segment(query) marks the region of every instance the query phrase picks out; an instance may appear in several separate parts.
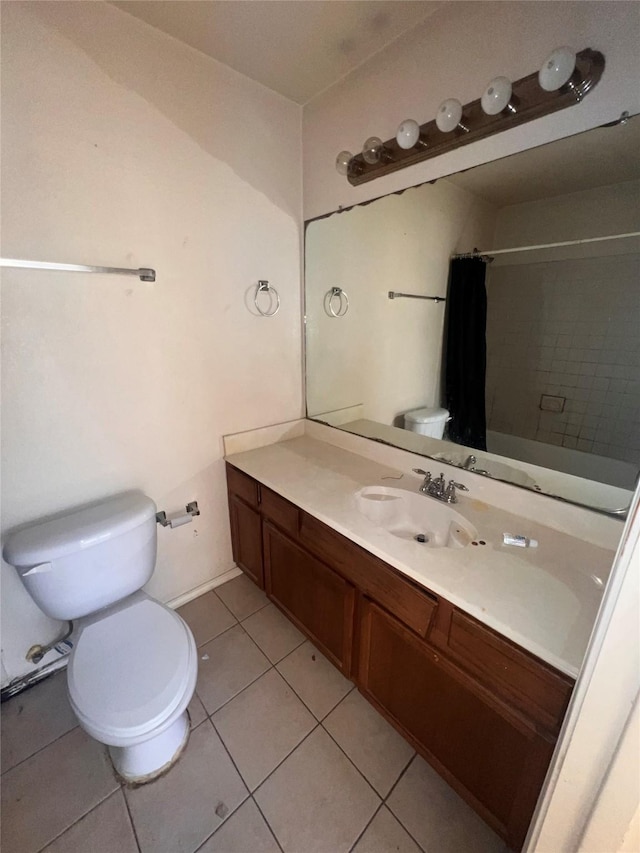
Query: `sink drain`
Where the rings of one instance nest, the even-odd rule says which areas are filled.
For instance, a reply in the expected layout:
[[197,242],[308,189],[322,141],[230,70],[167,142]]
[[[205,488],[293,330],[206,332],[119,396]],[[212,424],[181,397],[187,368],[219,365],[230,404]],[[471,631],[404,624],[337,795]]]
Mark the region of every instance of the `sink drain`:
[[430,540],[426,534],[418,534],[414,536],[414,540],[420,543],[426,543]]

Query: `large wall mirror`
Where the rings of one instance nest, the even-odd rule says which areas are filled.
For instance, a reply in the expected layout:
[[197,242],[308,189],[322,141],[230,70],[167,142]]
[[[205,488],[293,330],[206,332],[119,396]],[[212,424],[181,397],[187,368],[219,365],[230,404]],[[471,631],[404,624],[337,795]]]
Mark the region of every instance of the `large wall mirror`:
[[[536,491],[613,513],[627,508],[640,468],[640,115],[614,127],[602,127],[312,221],[306,229],[306,323],[307,413],[310,418]],[[456,351],[474,383],[484,383],[483,440],[464,445],[446,420],[451,378],[446,364],[456,303],[415,297],[448,297],[453,286],[452,257],[477,250],[490,256],[471,260],[483,267],[487,317],[473,320],[486,347],[485,364],[458,342]]]

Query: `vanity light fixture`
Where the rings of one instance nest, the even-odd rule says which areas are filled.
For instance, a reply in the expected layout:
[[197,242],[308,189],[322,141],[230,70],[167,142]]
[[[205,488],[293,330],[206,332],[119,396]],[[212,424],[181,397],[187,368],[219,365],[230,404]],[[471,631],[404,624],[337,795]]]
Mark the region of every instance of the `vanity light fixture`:
[[469,133],[469,128],[462,123],[463,109],[461,102],[453,98],[448,98],[439,105],[435,120],[438,128],[441,132],[448,133],[458,129],[466,133]]
[[577,53],[567,46],[556,49],[548,56],[540,70],[513,82],[502,76],[494,78],[486,87],[482,97],[465,105],[452,98],[441,102],[434,120],[420,125],[412,119],[405,119],[399,126],[395,137],[385,142],[376,136],[368,138],[361,154],[353,156],[347,151],[341,151],[336,160],[336,168],[354,186],[418,163],[470,143],[574,105],[582,100],[601,79],[605,65],[605,57],[598,51],[588,48]]
[[511,82],[507,77],[499,76],[490,81],[485,90],[481,98],[481,107],[485,114],[490,115],[498,115],[505,111],[515,114],[516,108],[512,101],[512,97],[513,87]]
[[419,144],[423,147],[427,147],[427,142],[421,135],[420,130],[420,126],[417,121],[410,119],[405,119],[399,126],[396,135],[396,141],[399,147],[404,150],[409,150]]
[[571,48],[564,46],[555,49],[547,58],[539,71],[538,78],[541,88],[549,92],[556,91],[569,82],[574,72],[576,65],[576,54]]
[[348,172],[350,163],[353,158],[353,154],[349,151],[343,150],[337,155],[336,160],[336,168],[339,174],[347,176]]
[[362,156],[365,162],[370,165],[375,165],[385,160],[385,146],[380,138],[373,136],[368,138],[364,144],[362,151]]

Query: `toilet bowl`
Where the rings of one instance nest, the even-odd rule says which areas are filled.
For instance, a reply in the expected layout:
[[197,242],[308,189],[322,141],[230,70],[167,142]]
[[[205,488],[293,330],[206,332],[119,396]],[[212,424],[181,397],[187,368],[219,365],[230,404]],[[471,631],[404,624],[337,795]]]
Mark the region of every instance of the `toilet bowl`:
[[80,621],[73,636],[74,645],[67,670],[70,703],[83,729],[95,739],[107,745],[115,768],[124,779],[134,782],[149,781],[164,772],[179,755],[188,738],[189,724],[186,709],[194,693],[197,674],[197,650],[191,631],[178,614],[140,591],[106,610]]
[[115,769],[126,781],[140,783],[150,781],[166,771],[178,758],[190,735],[187,707],[194,693],[197,675],[197,648],[189,627],[178,614],[141,591],[155,568],[157,542],[156,507],[151,498],[139,492],[128,492],[19,529],[7,536],[3,551],[4,559],[15,567],[28,593],[49,617],[73,622],[72,645],[67,671],[70,704],[82,728],[93,738],[107,745]]

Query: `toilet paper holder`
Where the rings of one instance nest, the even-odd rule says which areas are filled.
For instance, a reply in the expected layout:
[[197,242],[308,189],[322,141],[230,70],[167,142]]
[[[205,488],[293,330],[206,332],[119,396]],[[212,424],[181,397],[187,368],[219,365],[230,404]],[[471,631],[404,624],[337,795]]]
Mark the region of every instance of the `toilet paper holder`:
[[156,521],[164,527],[176,527],[191,522],[195,516],[199,516],[200,512],[197,501],[190,501],[185,508],[185,513],[181,514],[175,514],[169,518],[164,510],[156,513]]

